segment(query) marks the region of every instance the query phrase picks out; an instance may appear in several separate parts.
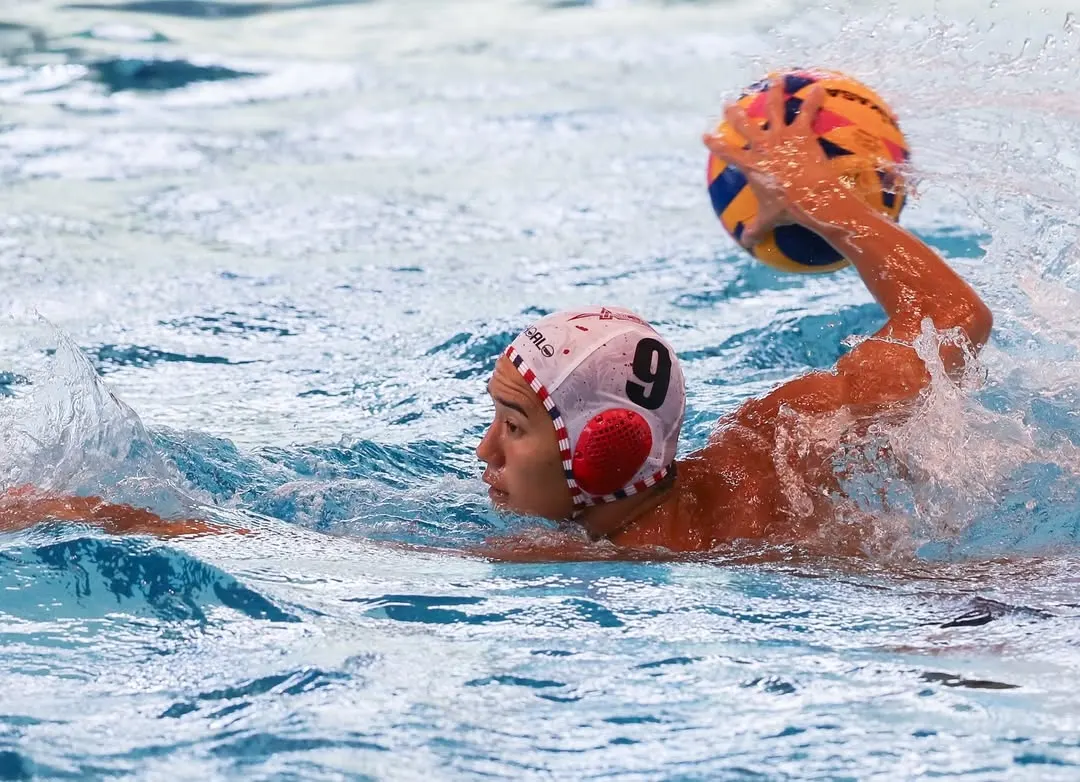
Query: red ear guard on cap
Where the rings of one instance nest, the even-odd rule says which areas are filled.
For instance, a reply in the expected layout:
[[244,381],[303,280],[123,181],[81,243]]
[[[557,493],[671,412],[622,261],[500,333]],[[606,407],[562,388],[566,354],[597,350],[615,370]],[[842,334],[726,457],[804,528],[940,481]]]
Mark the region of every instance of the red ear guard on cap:
[[573,476],[579,487],[590,495],[597,496],[610,495],[627,486],[649,457],[653,442],[650,425],[641,414],[629,409],[615,408],[603,412],[593,417],[586,425],[577,439],[572,461]]

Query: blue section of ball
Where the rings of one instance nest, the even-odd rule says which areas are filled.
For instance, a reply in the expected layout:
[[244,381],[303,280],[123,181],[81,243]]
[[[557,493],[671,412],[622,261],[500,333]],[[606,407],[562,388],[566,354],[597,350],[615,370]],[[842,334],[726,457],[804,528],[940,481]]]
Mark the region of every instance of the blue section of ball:
[[878,170],[877,172],[882,188],[882,200],[883,204],[887,209],[891,209],[895,206],[896,198],[896,185],[895,178],[890,171]]
[[788,97],[785,102],[785,124],[790,125],[794,122],[799,113],[803,102],[802,99],[794,97]]
[[848,156],[855,153],[824,138],[819,138],[818,142],[828,159],[832,159],[841,156]]
[[747,184],[747,178],[734,166],[728,165],[721,174],[712,181],[709,186],[709,192],[715,213],[720,217],[738,194]]
[[787,74],[784,79],[784,85],[785,93],[790,95],[796,93],[807,86],[816,82],[816,79],[808,76],[795,74]]
[[777,247],[787,258],[798,264],[808,266],[824,266],[842,261],[843,256],[817,234],[802,226],[796,225],[785,225],[774,228],[774,235]]

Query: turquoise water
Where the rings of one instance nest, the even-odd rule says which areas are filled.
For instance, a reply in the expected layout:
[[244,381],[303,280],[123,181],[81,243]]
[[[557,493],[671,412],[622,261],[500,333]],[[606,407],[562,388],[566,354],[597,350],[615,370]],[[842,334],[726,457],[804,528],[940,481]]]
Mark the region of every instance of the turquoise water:
[[[74,524],[0,538],[0,779],[916,779],[1076,779],[1080,763],[1079,354],[1080,257],[1076,256],[1079,113],[1074,74],[1079,42],[1065,4],[1030,13],[989,3],[841,4],[811,12],[799,3],[257,2],[0,3],[0,226],[0,443],[3,486],[23,481],[176,511],[201,512],[258,534],[171,542],[110,538]],[[994,339],[961,387],[935,384],[911,425],[850,446],[841,458],[860,467],[852,513],[874,512],[882,535],[860,561],[812,561],[796,552],[729,548],[703,560],[662,563],[494,564],[453,554],[493,533],[533,525],[491,514],[472,449],[492,412],[483,386],[498,351],[534,317],[585,302],[629,305],[656,323],[680,350],[690,392],[683,452],[701,446],[718,415],[788,377],[835,361],[847,336],[876,330],[882,316],[850,271],[822,277],[779,276],[732,249],[710,212],[699,137],[727,99],[766,70],[798,62],[845,69],[873,83],[897,109],[913,147],[917,193],[903,218],[984,293],[997,315]],[[887,443],[895,461],[870,457]]]

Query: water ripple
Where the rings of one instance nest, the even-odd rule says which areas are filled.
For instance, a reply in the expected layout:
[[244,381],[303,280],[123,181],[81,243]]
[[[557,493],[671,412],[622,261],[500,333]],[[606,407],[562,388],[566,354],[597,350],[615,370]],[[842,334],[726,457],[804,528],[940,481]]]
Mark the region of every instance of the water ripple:
[[71,3],[61,7],[74,10],[104,10],[212,20],[241,19],[268,13],[367,3],[372,0],[302,0],[298,2],[220,2],[216,0],[131,0],[127,2],[109,3]]
[[235,70],[221,65],[199,65],[182,59],[172,60],[146,60],[131,58],[100,60],[91,65],[92,76],[111,93],[133,90],[150,91],[163,91],[181,88],[195,83],[223,81],[254,77],[260,74]]
[[106,344],[86,350],[94,360],[102,374],[107,373],[111,368],[128,367],[144,368],[151,367],[159,363],[178,363],[240,365],[254,363],[250,361],[234,361],[221,356],[198,354],[182,354],[147,346]]
[[307,669],[299,671],[291,672],[268,676],[231,686],[197,694],[192,698],[172,704],[159,717],[163,719],[175,719],[201,710],[211,703],[219,710],[214,713],[214,717],[225,716],[217,705],[220,701],[241,701],[236,704],[230,704],[228,708],[233,711],[251,706],[251,699],[266,695],[298,695],[331,686],[338,682],[346,681],[349,677],[343,673],[321,671],[316,669]]
[[298,622],[298,618],[221,570],[180,551],[153,547],[135,540],[105,540],[94,538],[80,538],[37,547],[0,550],[0,582],[6,587],[4,612],[25,621],[72,615],[104,616],[119,609],[131,616],[155,618],[164,621],[208,621],[207,611],[214,606],[224,606],[252,619],[274,622]]

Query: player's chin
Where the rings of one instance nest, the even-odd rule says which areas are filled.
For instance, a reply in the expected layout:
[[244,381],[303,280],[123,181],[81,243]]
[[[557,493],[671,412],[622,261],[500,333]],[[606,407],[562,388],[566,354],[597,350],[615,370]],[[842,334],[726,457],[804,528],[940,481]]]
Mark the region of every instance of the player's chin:
[[510,512],[515,510],[511,502],[510,493],[491,487],[488,492],[489,499],[493,507],[497,510],[503,512]]
[[491,504],[494,510],[501,514],[540,518],[548,518],[547,514],[533,504],[520,497],[507,492],[491,488],[488,493]]

